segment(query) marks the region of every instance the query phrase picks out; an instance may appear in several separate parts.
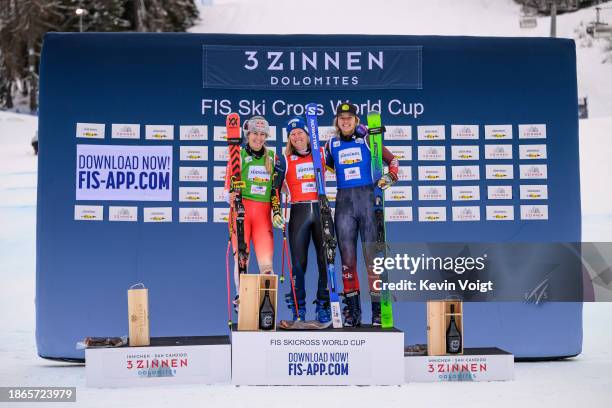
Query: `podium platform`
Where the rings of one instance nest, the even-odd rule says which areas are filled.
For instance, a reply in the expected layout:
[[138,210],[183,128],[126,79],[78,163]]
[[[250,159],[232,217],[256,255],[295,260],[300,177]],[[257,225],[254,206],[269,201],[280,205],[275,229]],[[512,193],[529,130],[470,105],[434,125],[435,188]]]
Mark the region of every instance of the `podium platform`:
[[268,332],[256,331],[232,331],[232,383],[236,385],[397,385],[405,383],[404,362],[404,333],[397,329],[383,329],[379,327],[365,326],[358,328],[351,328],[298,331],[299,330],[281,330]]
[[85,349],[86,365],[86,382],[88,387],[122,387],[145,386],[173,384],[206,384],[229,383],[231,379],[231,349],[229,336],[198,336],[194,337],[171,337],[151,338],[151,345],[142,347],[90,348]]
[[432,382],[455,381],[505,381],[514,379],[514,358],[512,354],[498,348],[465,348],[462,355],[423,356],[407,355],[405,359],[405,382]]

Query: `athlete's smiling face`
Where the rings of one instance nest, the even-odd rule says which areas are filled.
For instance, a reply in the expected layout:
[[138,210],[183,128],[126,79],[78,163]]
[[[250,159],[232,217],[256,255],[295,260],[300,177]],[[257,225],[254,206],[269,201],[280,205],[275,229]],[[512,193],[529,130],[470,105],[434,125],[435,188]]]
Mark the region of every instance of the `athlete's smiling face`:
[[343,135],[348,136],[352,135],[356,127],[357,123],[356,116],[350,113],[341,113],[337,119],[337,123],[339,128]]
[[309,139],[308,134],[302,129],[297,128],[290,131],[289,138],[291,143],[294,148],[298,151],[302,151],[306,150],[308,145]]
[[247,138],[248,144],[251,149],[255,151],[259,151],[264,145],[266,137],[266,133],[264,132],[252,131],[247,134]]

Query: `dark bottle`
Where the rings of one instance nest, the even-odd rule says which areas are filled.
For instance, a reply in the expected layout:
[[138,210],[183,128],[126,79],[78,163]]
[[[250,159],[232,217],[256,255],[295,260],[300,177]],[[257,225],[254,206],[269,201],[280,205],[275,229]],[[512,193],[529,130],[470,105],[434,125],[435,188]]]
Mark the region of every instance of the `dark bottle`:
[[448,354],[456,354],[460,353],[461,349],[461,342],[462,344],[461,334],[458,328],[455,320],[454,311],[454,305],[450,304],[450,313],[451,313],[449,325],[446,332],[446,350]]
[[265,284],[264,298],[261,304],[259,311],[259,326],[260,330],[272,330],[274,326],[275,318],[274,308],[270,299],[269,293],[270,281],[266,279]]

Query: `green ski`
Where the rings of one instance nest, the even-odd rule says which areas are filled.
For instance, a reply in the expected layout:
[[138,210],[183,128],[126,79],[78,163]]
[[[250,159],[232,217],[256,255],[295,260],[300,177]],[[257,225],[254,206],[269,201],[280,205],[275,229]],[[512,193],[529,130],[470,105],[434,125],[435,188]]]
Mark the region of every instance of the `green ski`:
[[[382,147],[383,133],[385,129],[381,125],[381,119],[380,112],[368,112],[367,119],[371,154],[372,172],[373,178],[375,182],[383,176],[383,168]],[[386,257],[387,249],[385,227],[384,204],[384,192],[376,183],[374,186],[374,204],[375,218],[377,230],[377,237],[375,245],[375,257]],[[381,323],[383,328],[393,328],[393,321],[392,297],[388,289],[381,290]],[[381,274],[381,279],[383,283],[388,283],[388,272],[386,271]]]

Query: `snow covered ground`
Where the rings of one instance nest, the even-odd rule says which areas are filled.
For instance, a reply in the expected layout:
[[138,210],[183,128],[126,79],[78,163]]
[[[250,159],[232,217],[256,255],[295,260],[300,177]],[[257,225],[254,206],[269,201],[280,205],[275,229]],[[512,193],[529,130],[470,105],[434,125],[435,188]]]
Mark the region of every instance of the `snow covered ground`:
[[[612,304],[584,304],[584,352],[574,359],[557,362],[516,364],[516,380],[510,382],[410,384],[399,387],[274,387],[178,386],[141,389],[85,389],[84,366],[46,361],[37,357],[34,338],[36,175],[36,159],[29,144],[37,126],[36,117],[0,112],[0,325],[0,386],[76,386],[78,405],[91,407],[188,406],[240,407],[245,406],[288,407],[315,406],[363,407],[422,406],[437,407],[458,406],[489,407],[492,403],[499,407],[532,406],[576,407],[608,407],[612,401],[612,328],[609,324]],[[522,32],[518,27],[518,7],[509,0],[401,0],[381,1],[371,10],[365,9],[375,2],[363,0],[311,1],[276,0],[224,1],[215,0],[216,7],[203,7],[203,21],[192,31],[205,32],[267,33],[362,33],[520,36],[548,34],[548,18],[539,18],[539,28]],[[612,173],[612,64],[599,64],[603,55],[597,45],[592,48],[578,49],[579,87],[590,99],[592,118],[580,122],[580,142],[584,241],[612,241],[612,193],[601,188]],[[559,17],[559,34],[573,39],[573,31],[580,21],[589,21],[595,13],[591,9]],[[367,24],[365,15],[382,23]],[[458,8],[472,5],[470,13]]]
[[[572,360],[540,363],[518,363],[515,370],[516,380],[511,382],[479,383],[409,384],[399,387],[254,387],[212,386],[175,386],[141,389],[89,389],[85,387],[84,366],[47,361],[37,357],[34,336],[36,159],[29,144],[36,127],[36,117],[0,112],[0,282],[0,308],[2,329],[0,333],[0,386],[76,386],[79,406],[104,407],[120,403],[122,407],[153,406],[190,406],[197,403],[202,406],[231,407],[243,406],[246,401],[257,401],[257,406],[278,407],[323,406],[328,405],[357,407],[386,406],[427,405],[431,407],[460,406],[488,407],[494,401],[498,407],[532,406],[575,407],[579,401],[589,407],[607,407],[612,400],[611,375],[612,361],[612,330],[609,324],[612,304],[584,304],[584,340],[583,353]],[[581,154],[588,155],[589,161],[582,160],[584,224],[583,239],[612,241],[612,198],[593,200],[601,190],[592,175],[604,171],[610,175],[612,148],[607,132],[612,126],[612,118],[581,121]]]

